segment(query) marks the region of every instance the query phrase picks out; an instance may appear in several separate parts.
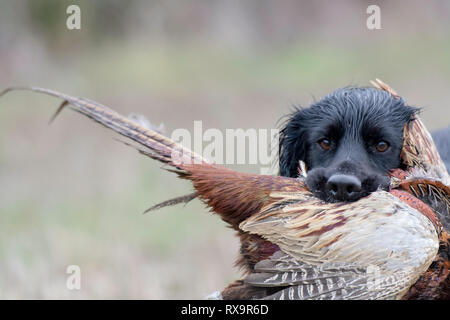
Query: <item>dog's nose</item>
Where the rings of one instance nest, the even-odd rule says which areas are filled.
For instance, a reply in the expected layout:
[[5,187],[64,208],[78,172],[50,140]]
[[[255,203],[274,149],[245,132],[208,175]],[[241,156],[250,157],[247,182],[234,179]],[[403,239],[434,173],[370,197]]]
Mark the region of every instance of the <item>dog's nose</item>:
[[361,181],[356,177],[352,175],[340,174],[333,174],[328,180],[325,187],[329,194],[334,200],[343,201],[353,201],[357,200],[360,196],[361,192]]

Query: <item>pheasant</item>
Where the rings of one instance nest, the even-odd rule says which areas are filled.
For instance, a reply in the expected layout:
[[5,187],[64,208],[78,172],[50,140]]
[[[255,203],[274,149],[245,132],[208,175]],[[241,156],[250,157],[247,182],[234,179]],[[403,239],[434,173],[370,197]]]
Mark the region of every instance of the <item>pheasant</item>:
[[[450,178],[429,134],[417,115],[404,127],[404,144],[401,157],[407,169],[391,172],[391,187],[389,192],[380,190],[353,203],[327,203],[315,197],[305,185],[306,168],[300,162],[298,178],[240,173],[212,163],[168,138],[150,129],[145,128],[105,106],[83,98],[78,98],[47,89],[31,87],[6,89],[1,95],[11,90],[26,89],[64,99],[57,113],[67,106],[134,141],[139,152],[166,165],[181,178],[191,181],[195,190],[193,194],[165,202],[150,209],[187,201],[197,197],[236,231],[241,241],[240,255],[236,264],[244,270],[244,278],[231,283],[219,294],[222,299],[450,299],[450,213]],[[377,80],[375,85],[396,95],[388,86]]]

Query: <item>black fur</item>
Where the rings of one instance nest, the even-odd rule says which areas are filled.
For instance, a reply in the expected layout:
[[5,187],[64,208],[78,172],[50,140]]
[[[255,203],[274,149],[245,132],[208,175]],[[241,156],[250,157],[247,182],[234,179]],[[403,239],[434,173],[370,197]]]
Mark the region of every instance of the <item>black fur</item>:
[[[292,177],[297,177],[299,160],[305,161],[308,170],[307,185],[314,194],[324,200],[332,202],[337,201],[354,201],[380,188],[387,189],[389,181],[386,173],[391,169],[401,167],[400,153],[403,141],[403,127],[419,109],[405,105],[403,98],[396,99],[389,93],[371,88],[347,87],[339,89],[307,108],[298,108],[290,115],[281,130],[279,148],[280,175]],[[377,151],[376,146],[381,141],[386,141],[389,146],[386,151],[382,152]],[[330,149],[326,150],[318,143],[326,138],[330,144]]]
[[448,172],[449,171],[450,173],[450,125],[449,127],[441,129],[432,133],[433,139],[436,145],[441,157],[445,164]]

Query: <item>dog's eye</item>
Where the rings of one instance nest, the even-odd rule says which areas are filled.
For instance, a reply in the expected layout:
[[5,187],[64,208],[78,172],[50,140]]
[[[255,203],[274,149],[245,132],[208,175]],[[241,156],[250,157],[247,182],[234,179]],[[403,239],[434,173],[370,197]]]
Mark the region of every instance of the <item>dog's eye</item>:
[[331,142],[327,139],[322,139],[318,141],[318,142],[322,149],[326,150],[330,150],[331,148]]
[[385,152],[389,147],[389,143],[388,143],[385,141],[379,141],[376,145],[375,147],[378,152]]

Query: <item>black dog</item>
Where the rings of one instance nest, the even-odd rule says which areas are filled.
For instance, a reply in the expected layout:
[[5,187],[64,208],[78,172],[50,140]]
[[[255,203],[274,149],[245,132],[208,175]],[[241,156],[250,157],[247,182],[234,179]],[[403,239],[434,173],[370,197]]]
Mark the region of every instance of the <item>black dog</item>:
[[307,108],[295,110],[288,118],[280,135],[279,152],[280,176],[298,177],[299,160],[304,161],[308,170],[307,185],[316,196],[328,202],[345,201],[354,201],[380,188],[387,189],[389,185],[388,170],[402,167],[400,156],[403,140],[403,127],[419,109],[408,105],[400,98],[396,99],[387,92],[371,88],[348,87],[336,91]]

